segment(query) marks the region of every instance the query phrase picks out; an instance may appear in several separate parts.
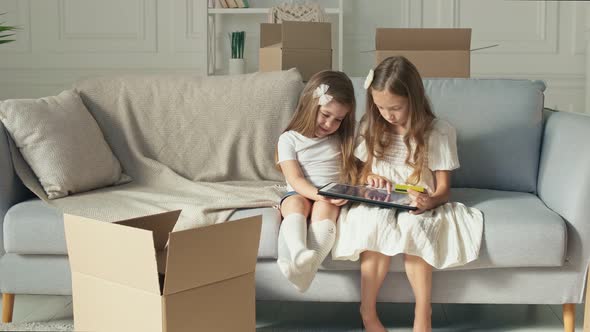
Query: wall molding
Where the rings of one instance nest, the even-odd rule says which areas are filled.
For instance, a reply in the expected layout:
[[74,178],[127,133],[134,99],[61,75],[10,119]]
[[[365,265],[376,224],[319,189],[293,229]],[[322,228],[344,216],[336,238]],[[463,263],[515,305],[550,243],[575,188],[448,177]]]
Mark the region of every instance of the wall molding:
[[[572,39],[572,44],[571,55],[581,55],[585,53],[584,50],[585,46],[583,40],[584,42],[584,35],[583,35],[585,23],[584,20],[584,16],[585,12],[581,2],[574,2],[572,5],[573,17],[571,27]],[[586,7],[589,4],[585,3]]]
[[403,14],[402,16],[401,27],[408,28],[412,27],[411,26],[411,4],[410,0],[402,0],[401,3],[401,11]]
[[[100,54],[109,53],[114,54],[127,53],[158,53],[158,11],[157,0],[138,0],[126,3],[132,7],[126,7],[118,11],[125,10],[113,23],[123,24],[125,31],[115,32],[103,29],[99,26],[87,28],[80,28],[81,31],[71,31],[77,27],[71,25],[70,20],[78,19],[73,23],[82,24],[79,20],[84,18],[75,17],[82,8],[70,8],[75,3],[65,0],[57,0],[53,2],[34,2],[34,16],[38,24],[48,27],[34,32],[39,36],[38,47],[47,53],[67,54],[71,53]],[[83,15],[92,15],[92,12],[84,12]],[[131,18],[128,22],[124,21],[126,17]],[[109,8],[106,10],[117,10],[116,8]]]
[[202,0],[174,0],[173,7],[173,22],[172,20],[174,38],[173,49],[175,53],[188,53],[193,54],[200,53],[205,54],[206,50],[201,49],[203,44],[201,40],[208,37],[206,33],[205,22],[210,22]]
[[423,27],[423,16],[424,0],[402,0],[401,5],[402,18],[401,27],[408,28],[419,28]]
[[[485,54],[559,54],[558,46],[560,19],[559,3],[536,2],[536,11],[535,30],[536,34],[535,39],[519,40],[485,39],[471,40],[483,46],[495,44],[499,44],[499,47],[483,50],[478,53]],[[445,16],[441,8],[447,8],[447,14],[446,21],[452,22],[452,27],[461,27],[461,15],[462,5],[466,0],[454,0],[449,3],[444,0],[438,0],[439,17],[441,22],[445,22]]]
[[[203,0],[186,0],[186,18],[187,22],[186,31],[186,38],[194,40],[202,38],[205,33],[196,28],[201,23],[197,22],[198,19],[203,19],[203,17],[199,17],[194,13],[196,13],[195,8],[201,5],[200,3],[195,7],[195,2],[201,2]],[[208,15],[204,15],[204,19],[208,19]]]
[[146,39],[148,14],[146,6],[146,0],[137,0],[137,8],[138,24],[134,33],[80,33],[69,31],[68,32],[67,25],[68,16],[75,15],[71,13],[71,9],[66,0],[60,0],[58,3],[58,12],[57,12],[59,28],[58,40],[70,40],[105,39],[125,39],[142,40]]

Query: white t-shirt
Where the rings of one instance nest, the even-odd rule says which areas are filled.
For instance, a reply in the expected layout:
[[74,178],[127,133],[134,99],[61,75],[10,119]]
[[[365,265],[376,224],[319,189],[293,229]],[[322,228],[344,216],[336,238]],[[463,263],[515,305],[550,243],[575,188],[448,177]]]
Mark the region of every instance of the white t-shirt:
[[[305,178],[315,186],[319,187],[331,182],[338,181],[340,172],[341,162],[340,138],[336,135],[332,135],[321,138],[308,138],[294,131],[287,131],[280,136],[278,142],[278,163],[290,160],[297,160],[304,174]],[[294,191],[291,185],[287,181],[287,190]]]

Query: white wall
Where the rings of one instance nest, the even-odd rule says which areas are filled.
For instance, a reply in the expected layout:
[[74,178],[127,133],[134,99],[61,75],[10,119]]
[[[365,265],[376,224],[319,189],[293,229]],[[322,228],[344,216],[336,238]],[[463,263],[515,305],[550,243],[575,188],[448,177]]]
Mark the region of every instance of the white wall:
[[[67,87],[75,80],[89,75],[126,72],[183,72],[200,74],[204,72],[206,0],[100,0],[0,0],[0,12],[8,12],[3,19],[22,28],[15,43],[0,45],[0,99],[44,96],[54,94]],[[495,44],[501,46],[472,53],[472,77],[492,77],[542,79],[547,82],[546,105],[565,111],[590,112],[585,108],[587,72],[585,61],[590,17],[590,3],[576,1],[437,0],[344,0],[344,71],[353,76],[363,76],[374,63],[374,54],[363,52],[374,48],[374,32],[376,27],[469,27],[473,29],[472,48]],[[223,72],[227,58],[227,31],[245,30],[247,35],[246,56],[249,72],[257,69],[258,23],[266,20],[265,15],[222,15],[217,17],[218,72]],[[280,2],[271,0],[249,0],[253,6],[268,6]],[[334,35],[333,48],[337,49],[337,16],[331,16]],[[337,0],[319,0],[326,7],[337,7]]]

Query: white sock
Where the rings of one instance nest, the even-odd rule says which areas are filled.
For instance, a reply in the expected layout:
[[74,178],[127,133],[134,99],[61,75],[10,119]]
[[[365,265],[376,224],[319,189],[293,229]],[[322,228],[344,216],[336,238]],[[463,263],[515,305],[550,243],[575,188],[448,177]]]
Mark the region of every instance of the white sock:
[[311,270],[311,262],[316,258],[316,253],[307,249],[306,244],[307,231],[306,227],[307,219],[303,214],[291,214],[286,216],[280,226],[278,242],[278,258],[277,262],[281,271],[287,279],[291,280],[295,275]]
[[310,271],[302,273],[294,278],[293,282],[294,284],[300,292],[305,292],[309,287],[314,279],[318,269],[321,264],[330,252],[334,244],[336,236],[336,227],[335,222],[329,219],[325,219],[318,221],[313,221],[309,226],[307,240],[308,249],[315,251],[317,254],[312,262]]

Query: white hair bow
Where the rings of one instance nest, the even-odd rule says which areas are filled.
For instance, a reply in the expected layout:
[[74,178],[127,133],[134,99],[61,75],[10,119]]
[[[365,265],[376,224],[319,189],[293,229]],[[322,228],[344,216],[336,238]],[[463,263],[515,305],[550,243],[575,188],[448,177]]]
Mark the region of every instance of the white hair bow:
[[372,83],[374,76],[374,72],[371,68],[368,74],[364,83],[364,89],[368,89]]
[[332,96],[326,93],[330,87],[326,84],[321,84],[314,90],[313,97],[315,98],[319,97],[318,103],[320,106],[324,106],[330,102],[333,98]]

